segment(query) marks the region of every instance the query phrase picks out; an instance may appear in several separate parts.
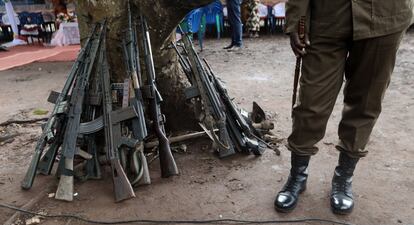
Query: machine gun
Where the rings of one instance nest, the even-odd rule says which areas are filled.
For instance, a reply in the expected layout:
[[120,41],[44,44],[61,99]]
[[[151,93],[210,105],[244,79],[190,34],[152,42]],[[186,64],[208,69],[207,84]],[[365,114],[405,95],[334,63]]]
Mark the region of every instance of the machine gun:
[[141,31],[143,38],[143,43],[144,55],[147,75],[149,106],[150,104],[150,116],[152,121],[152,125],[155,132],[158,138],[159,142],[159,157],[161,169],[161,173],[162,177],[169,177],[174,175],[178,175],[179,172],[171,151],[169,141],[165,133],[164,122],[165,124],[165,116],[162,114],[160,104],[162,102],[162,98],[156,86],[156,77],[151,46],[150,37],[147,23],[145,18],[141,14],[140,18],[141,24]]
[[[54,101],[55,105],[50,117],[44,126],[41,136],[38,140],[33,157],[25,176],[21,184],[21,187],[26,190],[31,188],[38,170],[44,174],[50,174],[54,163],[57,152],[62,142],[66,125],[68,107],[69,93],[75,81],[82,70],[84,64],[88,53],[92,46],[91,40],[96,34],[97,26],[93,26],[91,35],[85,43],[85,47],[81,50],[74,64],[73,65],[66,82],[62,90],[58,95],[56,101]],[[44,149],[49,143],[49,150],[42,156]]]
[[[189,63],[192,72],[190,82],[197,88],[205,107],[205,118],[203,119],[211,133],[214,141],[218,148],[218,154],[220,158],[235,154],[234,146],[228,131],[228,121],[224,104],[215,88],[213,81],[210,78],[195,50],[191,40],[187,35],[183,35],[184,48],[186,49]],[[219,136],[218,138],[212,130],[215,128],[219,129]],[[182,66],[185,61],[181,60]]]

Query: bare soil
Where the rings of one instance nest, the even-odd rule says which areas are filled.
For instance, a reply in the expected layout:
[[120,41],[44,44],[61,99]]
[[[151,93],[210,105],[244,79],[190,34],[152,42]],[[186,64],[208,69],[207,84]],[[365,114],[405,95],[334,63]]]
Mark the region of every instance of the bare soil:
[[[334,148],[337,138],[336,132],[341,113],[342,98],[338,99],[337,105],[330,121],[325,139],[319,144],[320,152],[311,161],[308,188],[301,198],[296,210],[289,214],[277,214],[273,207],[274,197],[286,180],[289,169],[289,152],[281,145],[282,154],[278,156],[270,150],[261,157],[239,155],[223,160],[217,159],[210,151],[210,142],[204,138],[188,143],[188,152],[175,155],[181,175],[170,179],[160,179],[158,161],[151,165],[152,185],[136,189],[137,198],[120,203],[114,203],[110,176],[100,181],[77,182],[75,188],[78,195],[72,203],[59,202],[45,195],[34,210],[53,214],[65,212],[100,220],[114,220],[134,218],[157,219],[216,219],[225,218],[248,219],[289,219],[311,217],[339,220],[357,224],[414,224],[414,154],[413,150],[414,134],[414,33],[409,33],[403,40],[392,82],[383,104],[383,113],[377,124],[368,147],[371,153],[359,163],[354,180],[354,188],[356,204],[354,212],[348,216],[338,216],[331,213],[329,206],[330,181],[337,161],[338,153]],[[288,136],[291,128],[290,107],[295,57],[291,54],[286,36],[272,36],[246,41],[244,50],[236,53],[222,50],[229,40],[207,40],[202,55],[207,58],[217,74],[226,82],[229,92],[242,107],[250,110],[252,101],[257,101],[276,121],[275,133],[283,140]],[[52,105],[46,102],[50,90],[60,90],[72,63],[35,63],[0,73],[0,123],[9,119],[42,117],[33,115],[35,109],[51,109]],[[40,122],[28,125],[13,125],[0,128],[0,135],[19,133],[10,143],[0,143],[0,202],[21,206],[52,184],[51,190],[55,190],[57,182],[53,176],[47,177],[38,176],[31,191],[21,191],[20,183],[32,154],[36,139],[40,133]],[[73,220],[42,220],[41,224],[84,224]],[[6,221],[14,212],[0,208],[0,222]]]

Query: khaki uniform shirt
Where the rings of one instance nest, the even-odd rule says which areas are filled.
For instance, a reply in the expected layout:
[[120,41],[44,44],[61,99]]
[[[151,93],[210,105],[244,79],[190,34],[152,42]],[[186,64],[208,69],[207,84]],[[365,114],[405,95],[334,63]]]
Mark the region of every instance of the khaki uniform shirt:
[[297,32],[298,22],[301,16],[306,16],[308,20],[308,29],[310,26],[310,32],[325,36],[330,36],[334,37],[344,32],[349,32],[352,28],[353,39],[357,40],[382,36],[402,31],[407,28],[413,21],[413,10],[414,0],[289,0],[286,5],[286,26],[285,33]]

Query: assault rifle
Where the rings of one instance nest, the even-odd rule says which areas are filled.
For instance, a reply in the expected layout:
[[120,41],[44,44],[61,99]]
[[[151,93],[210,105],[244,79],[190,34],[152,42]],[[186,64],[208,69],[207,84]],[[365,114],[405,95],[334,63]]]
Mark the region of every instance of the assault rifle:
[[[191,68],[192,74],[190,81],[192,81],[192,85],[196,87],[206,108],[205,113],[204,123],[206,123],[209,130],[211,131],[215,128],[219,129],[219,137],[216,136],[214,132],[210,132],[218,148],[218,154],[220,158],[235,154],[234,146],[228,131],[228,119],[226,113],[225,106],[223,102],[215,88],[214,81],[210,78],[208,73],[195,50],[190,37],[184,34],[183,39],[184,47],[188,55],[188,60]],[[182,66],[185,61],[181,60]]]
[[[96,34],[97,26],[94,26],[90,36],[85,43],[85,47],[81,50],[75,62],[72,67],[71,71],[61,92],[57,96],[56,102],[54,101],[55,105],[50,117],[44,126],[42,133],[36,145],[34,154],[25,176],[21,184],[22,189],[30,189],[32,186],[38,169],[43,174],[50,174],[54,163],[57,152],[62,143],[65,129],[66,129],[66,124],[68,108],[69,93],[73,85],[75,80],[82,71],[83,65],[84,64],[88,53],[92,46],[91,40]],[[44,149],[49,144],[48,151],[42,156]]]
[[[96,130],[96,132],[85,134],[83,134],[84,138],[84,145],[86,148],[90,158],[84,163],[83,174],[79,178],[84,181],[88,179],[101,179],[102,175],[101,168],[99,162],[99,155],[97,143],[97,139],[98,135]],[[87,102],[83,120],[86,121],[94,121],[102,115],[101,110],[102,102],[100,77],[96,76],[93,76],[90,81],[91,85],[89,85],[90,88],[87,96],[88,102]]]
[[174,41],[170,43],[176,52],[178,56],[179,62],[187,78],[192,85],[196,82],[194,82],[191,68],[190,63],[187,58],[184,57],[179,50],[175,42]]
[[135,98],[131,101],[137,111],[138,117],[133,127],[134,131],[135,138],[141,141],[148,135],[145,121],[143,97],[141,91],[141,87],[140,83],[142,83],[141,76],[141,70],[139,60],[139,53],[137,37],[137,33],[136,26],[132,22],[132,18],[129,0],[128,3],[128,29],[126,37],[122,42],[123,51],[124,55],[124,60],[126,64],[127,71],[133,83]]
[[[264,131],[272,129],[273,124],[266,120],[264,113],[259,120],[253,120],[247,112],[240,110],[230,97],[223,83],[215,75],[211,67],[206,60],[203,63],[196,52],[189,36],[183,33],[182,43],[184,44],[181,51],[178,48],[179,44],[171,43],[178,55],[179,61],[192,86],[185,91],[187,99],[196,99],[197,103],[202,102],[205,116],[201,118],[210,130],[215,125],[219,130],[219,139],[214,134],[209,136],[218,147],[219,158],[233,154],[237,149],[240,152],[252,153],[256,155],[262,155],[266,147],[273,148],[261,138],[263,135],[256,127],[260,128]],[[234,147],[229,150],[223,147],[224,144]],[[207,130],[206,126],[202,125],[203,130]],[[214,122],[209,124],[212,116]],[[254,107],[259,108],[256,103]]]
[[209,74],[211,78],[214,82],[216,89],[220,95],[226,107],[227,117],[230,127],[233,141],[238,144],[238,148],[249,153],[252,152],[256,155],[262,155],[265,150],[265,147],[269,145],[256,135],[254,131],[255,128],[249,124],[248,120],[249,119],[242,115],[241,111],[234,103],[229,96],[227,91],[222,82],[215,75],[211,67],[208,62],[204,58],[204,61],[208,69]]
[[130,107],[120,109],[116,111],[113,111],[109,70],[105,51],[101,52],[102,64],[100,68],[100,73],[103,96],[103,115],[105,138],[105,142],[107,158],[110,163],[112,173],[115,197],[116,202],[135,197],[135,194],[126,174],[121,164],[118,152],[120,147],[125,146],[133,148],[138,144],[138,140],[133,140],[122,136],[121,122],[136,117],[135,110]]
[[141,24],[141,31],[143,38],[143,44],[145,63],[146,67],[149,99],[150,103],[149,104],[151,109],[150,115],[152,122],[153,128],[158,138],[159,142],[159,157],[161,169],[161,173],[162,177],[169,177],[174,175],[178,175],[179,172],[171,151],[169,141],[165,133],[164,122],[165,124],[165,117],[162,113],[160,104],[162,101],[162,97],[157,89],[156,82],[156,77],[154,65],[149,32],[147,23],[145,18],[141,14],[140,18]]
[[[128,74],[132,81],[134,90],[134,98],[130,101],[137,113],[137,118],[132,120],[132,129],[134,138],[141,142],[133,151],[131,155],[131,164],[134,169],[134,173],[138,173],[137,177],[132,179],[131,180],[132,185],[136,185],[142,175],[143,180],[143,184],[151,184],[147,162],[144,153],[143,142],[148,133],[146,126],[143,96],[141,90],[142,79],[141,78],[141,70],[139,60],[139,53],[137,37],[137,30],[136,26],[132,21],[132,16],[130,7],[130,3],[128,0],[128,29],[125,37],[122,41],[122,47],[124,55],[124,60]],[[141,175],[140,177],[137,167],[141,168]]]
[[78,136],[80,133],[80,126],[83,109],[85,93],[88,88],[88,85],[91,73],[95,63],[97,52],[100,50],[106,27],[106,22],[100,25],[99,33],[92,40],[92,46],[86,58],[85,64],[82,68],[81,73],[76,80],[69,103],[69,110],[64,139],[62,145],[62,155],[60,163],[62,164],[60,172],[60,179],[57,191],[56,192],[55,198],[61,200],[71,201],[73,200],[74,164],[74,157],[77,152],[78,142]]

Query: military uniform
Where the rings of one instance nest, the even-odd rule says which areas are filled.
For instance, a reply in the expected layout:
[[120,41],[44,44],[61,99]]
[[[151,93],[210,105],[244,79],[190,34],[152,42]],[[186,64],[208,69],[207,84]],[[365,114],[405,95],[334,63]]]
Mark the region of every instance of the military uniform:
[[332,179],[332,189],[330,197],[331,208],[334,213],[341,214],[349,214],[354,207],[352,188],[352,178],[359,158],[366,156],[367,152],[365,148],[372,130],[381,111],[381,104],[395,65],[396,54],[403,34],[412,21],[413,15],[413,0],[289,0],[286,5],[286,32],[290,34],[292,48],[296,54],[303,54],[303,45],[299,43],[297,34],[299,21],[302,16],[306,16],[310,45],[305,48],[306,52],[302,57],[302,75],[300,81],[300,87],[297,105],[293,108],[293,125],[292,132],[288,139],[288,148],[291,152],[291,168],[289,176],[282,190],[277,194],[275,202],[275,209],[280,212],[289,212],[295,208],[300,194],[306,189],[308,174],[308,166],[311,156],[317,153],[318,149],[315,145],[324,137],[327,123],[345,79],[344,92],[344,104],[342,116],[338,131],[339,141],[337,148],[340,152],[338,163]]
[[308,20],[307,25],[311,45],[305,49],[307,53],[303,58],[303,62],[298,103],[293,112],[293,128],[292,133],[288,139],[288,148],[299,155],[314,155],[318,150],[315,144],[322,139],[325,133],[326,125],[335,103],[338,94],[342,86],[345,73],[344,102],[343,115],[338,129],[339,139],[338,149],[353,158],[360,158],[367,154],[365,147],[375,123],[381,111],[381,104],[385,91],[388,86],[395,62],[396,54],[403,33],[413,20],[413,0],[289,0],[286,6],[286,33],[297,32],[298,22],[301,16],[306,16]]

